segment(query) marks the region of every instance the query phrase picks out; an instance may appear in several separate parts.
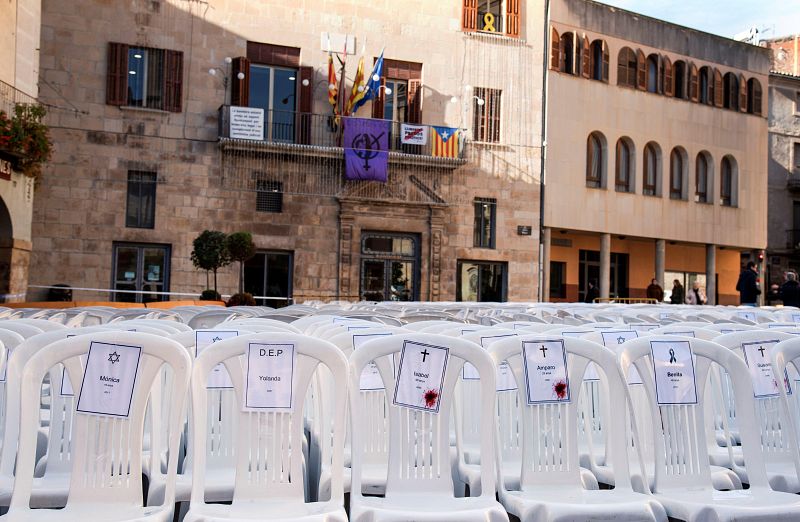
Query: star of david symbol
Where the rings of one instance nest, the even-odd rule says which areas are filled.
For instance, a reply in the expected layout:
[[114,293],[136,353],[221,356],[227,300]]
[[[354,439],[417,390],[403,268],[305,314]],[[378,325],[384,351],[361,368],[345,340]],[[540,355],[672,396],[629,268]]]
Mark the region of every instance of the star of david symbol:
[[617,339],[618,344],[623,344],[625,342],[625,338],[620,336]]
[[113,364],[118,363],[120,360],[120,355],[115,351],[109,355],[108,361],[112,363]]

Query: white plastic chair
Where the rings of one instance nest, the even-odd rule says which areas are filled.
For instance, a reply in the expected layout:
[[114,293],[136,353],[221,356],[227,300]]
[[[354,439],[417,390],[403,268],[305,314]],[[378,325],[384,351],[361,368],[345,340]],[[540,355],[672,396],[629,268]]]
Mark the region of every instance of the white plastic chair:
[[350,356],[350,409],[355,412],[363,408],[363,397],[359,390],[360,377],[364,368],[374,359],[385,385],[387,397],[394,397],[395,380],[388,356],[402,351],[405,342],[413,342],[448,348],[449,354],[437,414],[398,406],[387,400],[389,424],[389,463],[385,497],[364,497],[361,492],[365,447],[364,434],[368,428],[360,417],[353,415],[352,444],[352,475],[350,521],[367,522],[412,520],[418,522],[450,520],[492,522],[508,520],[507,514],[495,499],[495,482],[494,461],[489,457],[481,461],[481,495],[476,497],[454,498],[450,456],[450,416],[456,385],[465,362],[472,363],[481,378],[481,397],[475,408],[479,408],[483,419],[480,447],[482,455],[494,455],[494,440],[492,423],[487,421],[494,418],[496,368],[485,350],[469,341],[442,335],[418,333],[405,333],[375,339],[365,343]]
[[578,400],[582,390],[582,377],[588,363],[592,361],[606,377],[606,389],[611,403],[624,410],[630,405],[624,378],[617,364],[615,354],[609,349],[585,339],[542,336],[538,333],[497,341],[488,349],[495,362],[506,360],[512,369],[518,382],[526,383],[523,355],[523,344],[551,340],[563,342],[566,358],[570,402],[529,404],[524,384],[518,392],[522,412],[520,425],[523,456],[520,467],[520,489],[512,491],[501,485],[500,500],[508,511],[524,522],[540,520],[572,520],[605,519],[639,521],[666,521],[666,511],[650,496],[633,491],[630,480],[624,415],[618,415],[608,424],[610,453],[608,459],[614,472],[614,490],[586,490],[581,482],[577,441]]
[[[201,521],[260,520],[345,522],[347,518],[343,506],[343,492],[342,479],[347,361],[339,349],[327,342],[304,335],[280,332],[251,334],[221,341],[204,350],[195,361],[192,384],[192,429],[194,466],[190,507],[184,520],[188,522]],[[208,409],[206,386],[209,372],[219,363],[224,363],[234,386],[237,419],[235,484],[232,505],[209,504],[205,503],[206,448],[212,441],[207,437]],[[334,412],[331,416],[332,461],[331,500],[326,502],[305,502],[305,482],[303,470],[303,407],[313,374],[320,369],[320,362],[330,372],[335,382],[333,406]],[[243,411],[248,348],[251,343],[294,344],[295,356],[291,411]]]
[[[652,336],[626,342],[618,356],[624,373],[634,364],[643,379],[643,386],[650,404],[650,418],[646,421],[656,427],[652,433],[656,459],[646,465],[654,465],[655,478],[653,492],[656,498],[665,508],[670,517],[691,522],[747,520],[797,520],[800,515],[800,500],[797,496],[771,490],[761,454],[752,387],[748,370],[743,360],[728,349],[710,341],[682,337],[679,342],[688,343],[693,354],[697,404],[658,405],[656,398],[651,351],[651,342],[676,342],[676,336]],[[751,486],[748,490],[722,491],[715,490],[711,482],[705,430],[709,429],[703,409],[707,407],[705,390],[708,380],[708,372],[712,363],[716,363],[731,375],[742,440],[742,449]]]
[[[177,470],[178,450],[182,420],[179,413],[188,391],[191,362],[183,347],[162,337],[141,333],[113,331],[87,334],[48,344],[30,357],[22,372],[20,432],[14,488],[9,509],[5,519],[26,521],[49,520],[86,520],[166,522],[172,520],[174,478]],[[34,435],[38,429],[38,401],[42,380],[53,367],[63,363],[72,382],[83,383],[83,369],[81,359],[85,359],[91,341],[141,347],[141,354],[128,418],[102,416],[73,412],[73,441],[80,442],[72,446],[72,465],[67,503],[63,509],[34,509],[30,507],[36,446]],[[151,386],[165,364],[170,369],[174,377],[174,393],[171,399],[179,407],[170,419],[167,493],[161,506],[142,507],[142,428]],[[81,385],[77,385],[75,392],[80,393]]]

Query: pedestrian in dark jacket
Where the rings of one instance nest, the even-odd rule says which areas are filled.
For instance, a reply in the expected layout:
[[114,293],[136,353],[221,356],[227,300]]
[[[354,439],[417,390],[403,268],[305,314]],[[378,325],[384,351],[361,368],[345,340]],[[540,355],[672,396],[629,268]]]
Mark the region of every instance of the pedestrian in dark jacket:
[[797,281],[797,275],[793,272],[787,272],[786,277],[787,280],[782,284],[778,292],[779,297],[785,306],[791,306],[800,307],[800,282]]
[[654,277],[649,285],[646,290],[646,297],[648,298],[655,299],[658,303],[662,303],[664,299],[664,292],[662,288],[658,283],[658,282]]
[[599,298],[599,290],[598,285],[596,280],[592,280],[588,282],[588,287],[584,301],[584,302],[589,303],[593,303],[596,298]]
[[754,261],[747,262],[746,268],[741,272],[735,289],[740,293],[740,303],[743,305],[757,306],[757,298],[761,291],[758,287],[757,276],[757,272]]
[[670,298],[670,304],[684,304],[685,294],[685,290],[684,288],[678,279],[674,279],[673,286]]

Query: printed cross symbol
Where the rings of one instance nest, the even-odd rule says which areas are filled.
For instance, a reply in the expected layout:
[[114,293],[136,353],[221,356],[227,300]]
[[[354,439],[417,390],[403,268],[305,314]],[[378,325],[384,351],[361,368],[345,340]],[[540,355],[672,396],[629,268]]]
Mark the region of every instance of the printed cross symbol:
[[625,338],[621,336],[617,338],[618,345],[619,344],[623,344],[625,342]]
[[109,355],[108,361],[112,363],[113,364],[118,363],[120,360],[120,355],[115,351]]
[[425,362],[427,355],[431,354],[425,349],[421,352],[421,354],[423,357],[423,362]]
[[759,350],[763,359],[764,355],[765,348],[762,346],[758,348],[758,352]]
[[543,357],[546,357],[546,352],[548,349],[543,344],[540,348],[543,354]]

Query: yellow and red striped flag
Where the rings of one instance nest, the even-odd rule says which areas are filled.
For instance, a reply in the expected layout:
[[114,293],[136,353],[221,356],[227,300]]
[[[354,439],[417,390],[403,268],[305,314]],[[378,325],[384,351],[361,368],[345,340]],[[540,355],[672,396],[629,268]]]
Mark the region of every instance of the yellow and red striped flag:
[[459,156],[459,130],[454,128],[431,126],[432,156],[456,158]]
[[337,113],[338,88],[337,84],[337,80],[332,53],[329,53],[328,70],[328,101],[334,109],[334,113]]

